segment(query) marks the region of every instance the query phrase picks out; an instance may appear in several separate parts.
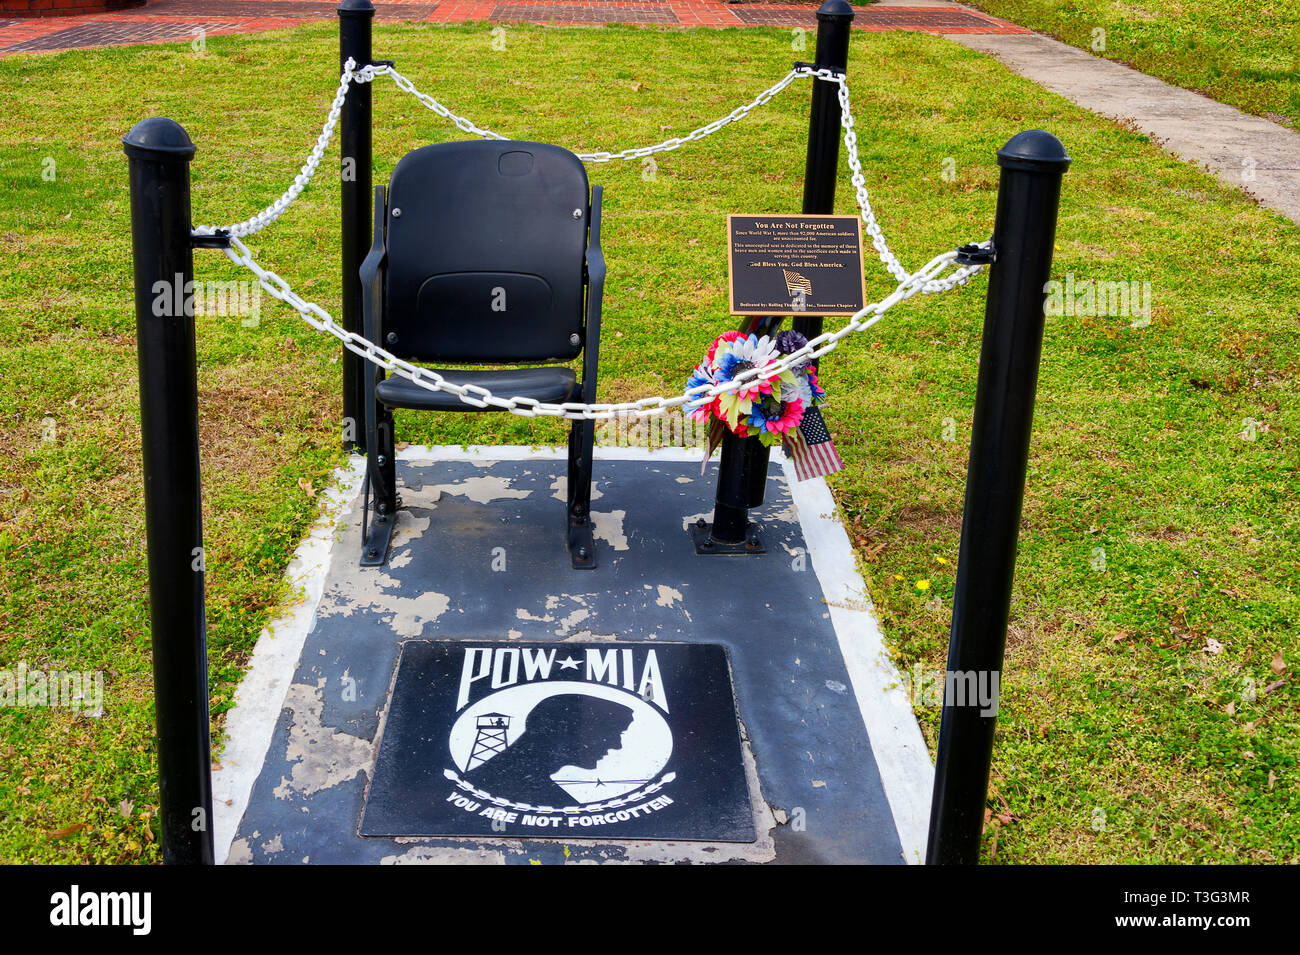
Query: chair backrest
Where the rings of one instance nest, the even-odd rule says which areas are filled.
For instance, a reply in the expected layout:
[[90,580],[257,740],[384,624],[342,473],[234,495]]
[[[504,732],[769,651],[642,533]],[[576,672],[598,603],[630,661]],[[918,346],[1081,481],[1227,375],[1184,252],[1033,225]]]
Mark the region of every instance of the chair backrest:
[[386,226],[387,270],[386,347],[403,358],[429,362],[500,363],[568,361],[582,351],[584,264],[589,215],[589,190],[585,167],[575,155],[555,145],[513,141],[470,141],[430,145],[414,150],[400,160],[391,176]]

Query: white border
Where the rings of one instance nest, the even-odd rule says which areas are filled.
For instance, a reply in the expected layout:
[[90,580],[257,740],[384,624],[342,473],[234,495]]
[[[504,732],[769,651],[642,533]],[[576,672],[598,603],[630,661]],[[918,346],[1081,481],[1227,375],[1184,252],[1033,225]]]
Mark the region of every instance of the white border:
[[218,768],[212,772],[214,863],[224,864],[261,769],[308,634],[312,631],[328,571],[333,542],[352,509],[364,472],[364,458],[355,457],[345,467],[336,469],[329,487],[320,493],[323,511],[306,538],[300,543],[285,572],[291,587],[301,588],[302,598],[281,608],[281,613],[263,629],[250,659],[249,668],[235,692],[235,705],[226,713],[224,746]]
[[[900,677],[885,648],[883,634],[828,486],[821,478],[798,483],[791,462],[781,454],[781,465],[797,510],[814,571],[820,582],[907,863],[924,862],[934,769]],[[311,632],[328,571],[332,545],[346,517],[351,514],[363,475],[364,459],[357,457],[336,472],[331,487],[322,493],[323,513],[295,553],[286,572],[292,585],[302,588],[305,597],[285,610],[263,630],[226,718],[226,742],[218,770],[213,772],[215,862],[224,864],[262,766],[307,636]],[[410,446],[397,453],[402,461],[563,460],[568,450],[554,447],[456,446]],[[701,462],[702,448],[597,447],[593,456],[598,460]]]
[[782,453],[781,464],[798,513],[808,551],[828,605],[832,623],[851,681],[907,863],[924,863],[935,769],[899,674],[885,646],[883,632],[861,575],[857,572],[855,556],[828,486],[822,478],[798,482],[791,461]]

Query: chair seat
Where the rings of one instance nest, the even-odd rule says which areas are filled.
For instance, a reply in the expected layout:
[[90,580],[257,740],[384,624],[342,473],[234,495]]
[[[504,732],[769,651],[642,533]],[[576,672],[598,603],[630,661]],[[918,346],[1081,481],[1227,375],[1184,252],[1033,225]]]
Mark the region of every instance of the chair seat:
[[[450,370],[432,369],[453,385],[474,384],[488,389],[497,397],[525,397],[548,403],[560,403],[578,399],[575,370],[562,366],[548,366],[489,370]],[[500,410],[495,408],[479,408],[464,402],[454,393],[429,391],[403,377],[394,376],[377,383],[375,391],[378,401],[391,408],[467,412]]]

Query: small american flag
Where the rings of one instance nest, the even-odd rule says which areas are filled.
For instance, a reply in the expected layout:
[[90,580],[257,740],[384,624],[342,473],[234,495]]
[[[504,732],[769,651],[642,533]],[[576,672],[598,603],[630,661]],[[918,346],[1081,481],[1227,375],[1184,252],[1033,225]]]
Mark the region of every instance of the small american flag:
[[784,276],[787,288],[791,296],[801,295],[805,298],[811,296],[812,290],[810,280],[799,272],[787,269],[783,269]]
[[805,411],[800,425],[787,434],[784,446],[786,453],[793,462],[798,480],[802,481],[831,474],[843,470],[844,464],[836,450],[829,431],[819,410],[814,406],[810,406]]

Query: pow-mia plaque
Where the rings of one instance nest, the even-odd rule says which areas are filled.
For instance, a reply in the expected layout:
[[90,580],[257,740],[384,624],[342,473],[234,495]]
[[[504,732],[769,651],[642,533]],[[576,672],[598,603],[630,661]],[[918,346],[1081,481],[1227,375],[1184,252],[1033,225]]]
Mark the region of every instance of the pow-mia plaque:
[[851,316],[866,305],[862,258],[861,220],[855,216],[827,215],[733,215],[728,215],[730,312],[734,315],[806,314],[812,316]]
[[576,643],[494,644],[459,641],[409,641],[404,646],[360,828],[362,836],[460,836],[580,839],[655,839],[752,842],[755,838],[727,655],[721,646],[672,643]]

